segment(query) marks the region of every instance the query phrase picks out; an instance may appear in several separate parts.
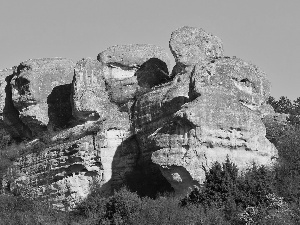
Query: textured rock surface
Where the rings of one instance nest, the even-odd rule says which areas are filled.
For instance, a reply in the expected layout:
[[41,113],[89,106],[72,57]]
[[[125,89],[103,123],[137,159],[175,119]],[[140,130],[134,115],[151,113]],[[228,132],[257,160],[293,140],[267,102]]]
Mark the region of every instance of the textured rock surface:
[[[226,155],[242,170],[246,169],[253,161],[260,165],[270,165],[272,157],[277,153],[275,148],[265,137],[265,129],[260,119],[260,117],[242,105],[235,99],[233,94],[227,92],[222,87],[204,90],[202,96],[189,103],[185,104],[181,110],[176,113],[172,125],[168,124],[162,127],[161,131],[154,135],[153,138],[161,149],[153,153],[152,160],[161,166],[164,174],[169,173],[169,181],[177,192],[181,193],[194,185],[196,180],[200,184],[204,181],[205,177],[203,166],[207,168],[211,166],[215,161],[222,162],[226,160]],[[182,187],[186,184],[186,188]],[[170,166],[170,171],[167,170]]]
[[[95,147],[93,144],[93,136],[90,135],[75,141],[68,142],[44,149],[42,152],[28,154],[15,161],[13,167],[11,167],[7,177],[15,179],[12,183],[9,183],[11,192],[18,191],[18,189],[33,197],[51,198],[54,204],[58,204],[57,208],[63,208],[62,202],[64,201],[68,202],[68,207],[72,206],[75,202],[79,202],[83,198],[87,196],[93,179],[97,182],[101,182],[103,178],[103,171],[101,167],[101,162],[99,154],[99,151],[95,151]],[[4,186],[8,184],[8,181],[4,180]]]
[[[70,110],[70,105],[68,97],[63,97],[58,99],[57,95],[59,96],[68,89],[70,91],[70,87],[62,86],[70,84],[72,80],[74,63],[70,60],[59,58],[47,58],[43,59],[33,59],[23,62],[15,69],[14,74],[11,80],[12,92],[12,99],[15,107],[20,113],[20,119],[33,131],[33,135],[36,135],[42,131],[44,131],[49,123],[53,126],[57,126],[56,121],[49,121],[49,113],[51,118],[56,118],[55,114],[57,111],[65,111],[67,107]],[[47,100],[52,105],[48,108]],[[68,93],[63,93],[63,95],[70,95],[70,92]],[[69,103],[69,107],[65,106]],[[60,88],[65,90],[61,91]],[[50,95],[50,99],[46,99],[49,97]]]
[[[26,194],[48,198],[59,208],[64,208],[64,201],[71,209],[89,194],[92,183],[97,182],[103,191],[109,192],[130,180],[137,183],[136,176],[155,177],[157,183],[163,184],[167,179],[177,194],[184,194],[195,185],[200,186],[205,178],[204,170],[209,168],[215,161],[223,162],[227,156],[242,170],[246,169],[253,161],[270,167],[277,156],[277,150],[266,138],[266,130],[261,118],[267,121],[272,114],[272,107],[266,104],[270,90],[270,85],[264,73],[259,68],[238,58],[223,57],[223,51],[220,39],[197,28],[183,27],[171,33],[170,47],[177,63],[169,76],[169,61],[166,51],[154,45],[124,45],[111,47],[99,54],[97,60],[85,58],[76,63],[73,75],[73,62],[63,59],[29,60],[18,66],[12,73],[5,71],[0,73],[0,105],[4,123],[12,129],[10,133],[20,137],[33,138],[35,134],[31,134],[31,130],[36,132],[48,126],[48,132],[44,132],[36,139],[25,144],[23,152],[30,152],[17,159],[5,177],[3,185],[11,191],[22,190]],[[7,80],[4,89],[2,76]]]
[[231,58],[228,57],[224,58],[203,61],[195,66],[194,70],[192,74],[192,81],[194,86],[192,91],[194,95],[201,95],[201,91],[202,87],[207,86],[222,86],[229,90],[241,103],[252,110],[257,110],[261,105],[265,103],[270,93],[270,84],[265,75],[259,68],[238,58]]
[[[129,45],[112,46],[98,55],[98,59],[103,66],[103,74],[108,88],[111,101],[121,105],[131,100],[133,100],[139,90],[144,93],[150,87],[161,82],[165,82],[168,78],[168,68],[170,64],[168,54],[161,48],[153,45],[139,44]],[[146,81],[137,80],[137,73],[139,74],[139,78],[146,76],[148,80]],[[149,70],[151,71],[149,75]]]
[[260,106],[258,110],[258,111],[260,114],[263,119],[264,117],[275,113],[274,109],[271,105],[267,104],[264,104]]
[[75,73],[73,78],[72,87],[72,107],[73,115],[79,120],[95,120],[99,119],[106,110],[110,103],[104,80],[102,74],[101,65],[96,59],[86,58],[88,59],[83,59],[78,62],[75,67]]
[[47,199],[56,207],[60,209],[64,209],[64,207],[71,209],[84,199],[90,192],[93,185],[99,185],[104,192],[109,193],[116,187],[120,186],[126,173],[131,171],[135,165],[138,152],[138,148],[134,138],[128,138],[128,133],[118,130],[104,130],[101,122],[89,122],[69,129],[59,133],[51,138],[47,137],[47,144],[40,139],[37,139],[27,144],[24,149],[32,153],[26,154],[15,161],[13,166],[9,170],[2,184],[4,188],[8,188],[12,192],[20,192],[25,195]]
[[184,26],[172,32],[170,41],[169,42],[170,49],[176,61],[176,65],[173,70],[172,75],[176,74],[180,71],[184,70],[186,66],[187,67],[198,63],[205,59],[223,57],[223,45],[221,39],[208,33],[202,29],[193,27]]
[[260,165],[272,165],[272,157],[277,157],[277,150],[265,137],[266,131],[261,119],[260,108],[265,102],[269,95],[269,83],[266,79],[264,73],[254,66],[239,59],[226,57],[212,60],[204,60],[194,66],[193,70],[184,74],[178,74],[173,81],[160,87],[146,94],[137,100],[134,113],[135,129],[140,142],[141,151],[145,161],[151,160],[160,167],[163,174],[178,194],[183,194],[194,185],[199,185],[204,181],[205,175],[203,167],[208,168],[216,161],[223,162],[227,155],[242,170],[246,169],[253,161]]

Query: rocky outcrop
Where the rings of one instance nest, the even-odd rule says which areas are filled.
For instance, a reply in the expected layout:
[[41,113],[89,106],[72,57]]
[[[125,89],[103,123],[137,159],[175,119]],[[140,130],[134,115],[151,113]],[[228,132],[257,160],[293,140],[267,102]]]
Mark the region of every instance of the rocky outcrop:
[[[12,100],[15,107],[20,114],[20,118],[23,123],[30,128],[33,133],[33,136],[37,136],[48,128],[46,126],[55,127],[60,126],[62,121],[58,122],[54,120],[62,115],[61,111],[71,110],[68,94],[70,97],[70,86],[67,85],[72,82],[74,63],[70,60],[59,58],[48,58],[46,59],[31,59],[20,64],[15,70],[10,82],[12,89]],[[61,128],[65,128],[65,124],[63,124]],[[53,120],[49,120],[49,116]],[[64,120],[68,120],[68,118],[64,118]]]
[[178,73],[185,70],[192,69],[188,67],[198,63],[205,59],[223,57],[223,45],[221,39],[208,33],[202,29],[197,28],[193,27],[184,26],[172,32],[170,41],[169,42],[170,49],[176,61],[176,65],[173,69],[173,76]]
[[[261,120],[262,110],[269,95],[270,85],[266,78],[264,73],[255,66],[240,59],[225,57],[206,58],[199,55],[200,61],[194,65],[188,65],[191,69],[186,71],[182,71],[176,74],[173,81],[140,97],[135,105],[134,117],[135,129],[140,141],[141,150],[146,162],[151,156],[151,161],[160,166],[161,172],[171,184],[175,191],[179,194],[183,194],[195,185],[201,184],[205,179],[205,172],[215,161],[223,162],[227,155],[238,167],[242,171],[254,162],[260,165],[271,165],[277,155],[277,149],[267,140],[265,127]],[[191,62],[195,63],[192,58]]]
[[205,86],[221,86],[232,92],[239,102],[250,109],[254,111],[258,111],[261,106],[265,103],[270,93],[270,84],[265,75],[259,68],[238,58],[229,58],[224,58],[208,60],[203,61],[195,66],[191,77],[193,84],[192,92],[196,96],[201,95],[201,89]]
[[[170,67],[169,58],[167,54],[162,48],[153,45],[139,44],[134,45],[130,45],[112,46],[98,55],[98,59],[103,66],[103,73],[111,101],[119,105],[121,105],[133,100],[138,93],[143,93],[153,86],[160,83],[165,82],[169,79],[168,67]],[[146,75],[147,79],[140,79]]]
[[[100,151],[96,151],[96,147],[94,145],[94,138],[92,135],[88,135],[75,141],[65,142],[51,147],[47,147],[41,151],[24,155],[14,162],[13,166],[9,171],[6,177],[14,180],[10,183],[8,179],[4,179],[3,184],[5,188],[9,187],[11,192],[19,192],[24,195],[43,199],[47,199],[51,202],[58,208],[71,207],[83,198],[89,193],[92,182],[96,182],[100,184],[103,180],[103,170],[101,160]],[[32,143],[30,147],[37,147],[38,143]]]
[[272,113],[272,107],[266,104],[270,90],[270,84],[264,72],[254,65],[236,57],[224,57],[221,40],[201,29],[183,26],[171,34],[170,47],[176,61],[172,74],[169,74],[170,65],[168,55],[162,48],[151,45],[124,45],[111,47],[99,54],[97,60],[85,57],[74,65],[69,59],[50,59],[30,60],[21,64],[12,72],[6,73],[5,100],[0,96],[3,106],[3,116],[5,124],[13,128],[17,136],[24,137],[27,131],[29,139],[37,138],[26,143],[23,152],[27,152],[14,162],[4,180],[4,186],[11,191],[25,190],[25,193],[50,199],[58,208],[63,208],[66,201],[68,208],[72,208],[88,195],[93,183],[98,185],[99,189],[108,193],[128,181],[128,177],[134,182],[138,182],[135,176],[156,177],[156,183],[162,184],[167,180],[177,194],[184,194],[195,185],[200,186],[205,179],[205,172],[215,161],[223,162],[228,156],[242,171],[254,162],[260,165],[271,166],[277,156],[277,149],[266,139],[266,130],[261,118],[268,118]]
[[103,120],[103,114],[106,114],[106,110],[110,103],[106,89],[104,80],[102,74],[102,68],[100,62],[94,59],[88,58],[87,59],[83,59],[78,62],[77,63],[74,70],[74,75],[72,83],[72,98],[71,96],[72,104],[72,110],[74,117],[78,120],[87,121],[98,120],[101,116]]
[[185,104],[180,111],[176,112],[171,126],[167,124],[161,128],[161,131],[154,134],[152,138],[160,148],[152,154],[152,161],[160,165],[163,173],[177,193],[183,193],[187,191],[189,187],[193,187],[196,183],[201,184],[205,179],[205,169],[208,169],[215,161],[224,162],[227,155],[238,167],[242,171],[255,162],[259,165],[270,165],[273,157],[277,152],[275,148],[265,137],[266,132],[260,117],[241,104],[235,98],[235,96],[226,89],[217,87],[204,89],[202,95],[193,101]]
[[[47,125],[49,132],[43,132],[38,138],[28,143],[22,152],[35,152],[26,154],[18,159],[11,168],[3,185],[14,192],[29,186],[31,191],[25,188],[25,192],[38,197],[49,198],[57,208],[63,208],[63,199],[67,204],[69,209],[86,197],[90,190],[93,182],[101,186],[102,191],[110,193],[113,189],[122,185],[128,173],[132,171],[137,163],[139,154],[139,147],[131,127],[131,109],[135,96],[143,94],[145,90],[149,91],[158,84],[163,83],[168,79],[168,66],[161,59],[167,60],[167,55],[157,47],[148,45],[139,45],[128,55],[124,54],[122,59],[110,53],[110,57],[114,59],[114,65],[123,65],[126,58],[131,63],[135,63],[136,72],[131,79],[138,88],[134,90],[133,95],[118,102],[114,96],[115,88],[112,84],[119,81],[125,94],[130,90],[130,85],[124,85],[128,81],[121,73],[125,72],[112,70],[110,75],[114,78],[106,76],[106,65],[103,60],[98,61],[90,58],[81,59],[75,66],[72,84],[67,73],[63,84],[59,81],[60,77],[55,78],[55,73],[50,74],[48,78],[40,78],[40,67],[47,72],[48,67],[55,66],[58,62],[49,60],[36,60],[39,66],[35,66],[35,60],[24,63],[20,65],[34,64],[26,70],[21,68],[10,77],[15,81],[9,81],[8,87],[18,90],[14,98],[10,97],[14,102],[16,113],[20,114],[28,108],[26,104],[31,101],[38,108],[41,103],[48,107],[48,112],[40,110],[38,115],[45,115],[45,122],[41,125]],[[46,79],[37,86],[32,79],[36,76],[41,79]],[[44,85],[53,79],[58,79],[56,85]],[[43,94],[37,91],[45,87]],[[18,91],[25,87],[27,92]],[[24,79],[28,82],[19,83]],[[37,70],[38,75],[32,72]],[[107,51],[100,55],[105,55]]]

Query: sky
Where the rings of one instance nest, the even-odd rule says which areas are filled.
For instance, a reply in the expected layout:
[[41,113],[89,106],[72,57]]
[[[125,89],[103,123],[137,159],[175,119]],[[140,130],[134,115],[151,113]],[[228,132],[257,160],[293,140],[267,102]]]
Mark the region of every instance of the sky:
[[236,56],[256,65],[265,72],[272,85],[270,94],[277,99],[281,96],[287,96],[291,101],[300,96],[300,75],[299,71],[300,63],[300,12],[300,0],[228,0],[224,1],[216,0],[117,0],[50,0],[0,0],[0,69],[9,68],[29,59],[37,58],[62,57],[73,59],[75,62],[84,57],[96,58],[98,54],[113,45],[124,44],[154,44],[165,48],[174,62],[168,43],[172,32],[178,28],[186,25],[200,28],[221,38],[223,42],[225,56]]

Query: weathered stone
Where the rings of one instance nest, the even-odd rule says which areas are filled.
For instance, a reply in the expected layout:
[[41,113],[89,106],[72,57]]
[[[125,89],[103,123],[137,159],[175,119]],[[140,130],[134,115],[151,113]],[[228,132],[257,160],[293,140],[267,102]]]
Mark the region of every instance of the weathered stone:
[[195,185],[201,184],[205,178],[204,168],[208,169],[215,161],[223,162],[227,155],[242,171],[254,162],[260,165],[272,165],[272,159],[277,156],[277,150],[266,138],[266,132],[260,114],[257,110],[264,104],[269,95],[269,84],[264,75],[259,69],[239,59],[222,58],[211,60],[203,61],[195,66],[192,72],[176,75],[173,81],[162,86],[140,97],[136,102],[134,114],[135,129],[140,145],[142,157],[146,163],[151,161],[160,166],[161,172],[171,184],[177,194],[183,194]]
[[[101,159],[99,156],[99,151],[95,151],[93,136],[90,135],[78,140],[67,143],[60,144],[43,150],[42,152],[28,154],[16,160],[6,176],[3,185],[9,187],[12,192],[20,190],[22,194],[45,199],[51,196],[50,201],[59,208],[63,208],[64,207],[63,203],[65,200],[70,208],[76,203],[80,202],[83,198],[87,196],[90,190],[91,184],[94,181],[101,182],[103,174]],[[13,183],[9,181],[13,179]]]
[[[220,39],[198,28],[184,27],[172,32],[170,47],[177,63],[173,69],[172,75],[169,75],[169,63],[167,53],[160,48],[152,45],[131,45],[113,46],[98,55],[98,61],[89,58],[80,60],[76,65],[73,77],[73,63],[63,59],[30,60],[21,64],[6,79],[3,117],[5,124],[12,128],[16,136],[33,138],[30,128],[35,132],[42,130],[47,124],[54,132],[43,133],[36,139],[26,144],[22,152],[31,151],[17,159],[7,174],[3,185],[11,191],[21,189],[23,193],[48,198],[60,209],[65,201],[68,208],[72,208],[88,195],[93,182],[98,184],[101,191],[109,192],[130,180],[136,182],[136,176],[157,177],[156,184],[169,182],[177,194],[184,194],[195,185],[200,186],[205,179],[205,170],[209,169],[215,161],[222,163],[228,154],[231,161],[242,171],[254,162],[260,165],[271,166],[277,156],[277,149],[266,139],[266,130],[261,118],[266,122],[272,114],[272,108],[266,104],[270,90],[270,85],[264,73],[255,66],[240,59],[224,57]],[[2,86],[0,73],[0,91]]]
[[64,209],[65,206],[70,210],[87,197],[90,192],[93,185],[99,185],[104,192],[111,193],[114,188],[119,186],[124,182],[125,174],[133,170],[138,154],[138,147],[136,142],[133,137],[128,137],[128,132],[114,129],[110,130],[103,130],[103,127],[97,122],[87,122],[87,124],[79,125],[69,130],[72,137],[67,134],[68,132],[63,135],[59,134],[46,144],[51,147],[45,147],[40,151],[43,145],[40,140],[36,140],[26,145],[24,151],[33,149],[35,153],[29,153],[17,159],[6,175],[2,186],[12,192],[20,191],[24,195],[28,195],[35,198],[48,199],[57,209]]
[[[57,102],[53,102],[50,95],[54,95],[54,100],[56,93],[52,92],[54,88],[60,86],[64,89],[66,85],[72,82],[74,63],[70,60],[59,58],[46,58],[44,59],[33,59],[23,62],[15,69],[14,74],[11,80],[12,90],[12,98],[15,108],[20,112],[20,118],[34,133],[36,135],[46,130],[48,123],[52,126],[57,126],[56,121],[49,121],[48,113],[52,114],[51,109],[64,111],[66,107],[65,104],[69,104],[69,100],[66,98],[62,98]],[[49,95],[50,99],[49,103],[53,105],[49,108],[47,102]],[[70,95],[70,93],[64,93],[64,95]],[[52,104],[58,104],[55,106]]]
[[268,98],[270,94],[270,83],[266,78],[265,73],[255,66],[242,60],[237,58],[233,58],[225,57],[226,58],[215,59],[211,60],[203,61],[195,66],[192,77],[193,87],[193,92],[196,96],[201,95],[202,87],[209,86],[220,86],[224,87],[230,91],[234,93],[235,97],[243,104],[253,110],[257,110],[261,105],[265,103]]
[[76,119],[85,121],[92,120],[103,119],[103,114],[106,114],[107,107],[110,103],[108,94],[106,90],[105,82],[102,75],[102,68],[100,63],[96,60],[89,58],[83,59],[78,62],[75,67],[75,72],[72,84],[72,107],[73,115]]
[[207,169],[216,161],[221,162],[225,161],[227,155],[237,165],[240,170],[244,170],[250,166],[253,161],[260,165],[272,165],[272,157],[277,156],[277,149],[265,138],[266,132],[263,123],[261,122],[260,117],[244,106],[237,101],[234,95],[223,88],[207,88],[202,94],[202,96],[189,103],[185,104],[181,110],[176,113],[172,121],[164,126],[157,132],[151,135],[151,137],[159,150],[152,153],[152,161],[162,167],[163,174],[169,173],[166,177],[177,193],[185,193],[189,187],[192,188],[196,181],[200,184],[205,180],[205,174],[203,167]]
[[206,32],[203,29],[199,28],[184,26],[172,32],[170,41],[169,43],[170,49],[175,59],[176,63],[180,65],[187,66],[194,65],[205,59],[210,58],[217,58],[223,56],[223,47],[221,39]]
[[[168,55],[166,51],[162,48],[154,45],[146,44],[131,44],[127,45],[118,45],[110,47],[106,50],[100,53],[97,58],[100,62],[106,65],[112,67],[107,69],[104,74],[106,79],[109,78],[113,78],[122,80],[126,77],[132,77],[132,74],[129,73],[134,70],[150,59],[155,58],[159,59],[167,64],[168,68],[170,68],[170,60]],[[119,69],[127,69],[128,73]],[[121,67],[124,66],[124,68]]]
[[275,112],[274,108],[270,105],[268,104],[265,104],[261,105],[258,109],[258,113],[260,114],[261,118],[263,118],[268,115],[274,114]]
[[[103,73],[107,86],[109,92],[110,100],[118,104],[124,104],[131,100],[136,96],[137,90],[143,93],[150,87],[164,82],[168,77],[168,68],[170,64],[168,54],[161,48],[153,45],[139,44],[131,45],[112,46],[98,55],[98,59],[103,66]],[[143,87],[149,82],[153,83],[147,85],[148,88]],[[137,80],[137,74],[139,74],[139,80]],[[141,83],[142,87],[139,87]]]

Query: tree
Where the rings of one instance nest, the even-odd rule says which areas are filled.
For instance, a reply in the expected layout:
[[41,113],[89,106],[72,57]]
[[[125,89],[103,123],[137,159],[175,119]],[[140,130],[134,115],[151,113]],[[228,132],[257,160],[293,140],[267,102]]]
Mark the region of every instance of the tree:
[[293,105],[290,100],[286,97],[285,96],[281,96],[277,102],[276,104],[276,108],[274,108],[275,112],[280,113],[291,114],[293,110]]

